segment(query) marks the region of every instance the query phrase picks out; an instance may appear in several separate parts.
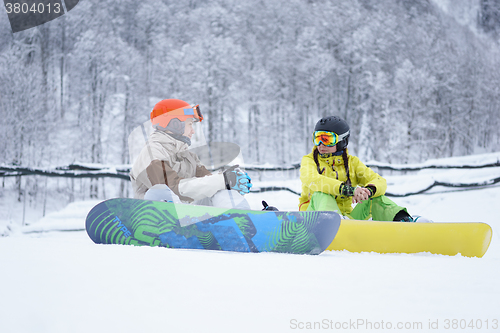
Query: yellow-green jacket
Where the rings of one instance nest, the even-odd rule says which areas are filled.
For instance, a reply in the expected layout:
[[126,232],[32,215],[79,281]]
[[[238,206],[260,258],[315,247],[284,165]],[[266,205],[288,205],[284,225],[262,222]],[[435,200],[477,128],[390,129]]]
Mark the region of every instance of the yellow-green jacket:
[[[352,210],[352,197],[341,196],[339,192],[339,186],[347,180],[346,172],[342,155],[323,158],[318,153],[318,160],[320,169],[325,171],[321,174],[318,173],[317,165],[314,160],[314,151],[318,148],[314,147],[312,152],[302,158],[300,172],[300,177],[302,184],[302,192],[299,201],[299,210],[303,211],[307,209],[311,197],[314,192],[318,191],[335,196],[338,205],[343,215],[349,214]],[[361,186],[366,186],[370,184],[376,186],[376,191],[372,197],[384,195],[387,188],[386,180],[361,162],[358,157],[350,155],[346,149],[348,157],[348,164],[351,183],[352,187]]]

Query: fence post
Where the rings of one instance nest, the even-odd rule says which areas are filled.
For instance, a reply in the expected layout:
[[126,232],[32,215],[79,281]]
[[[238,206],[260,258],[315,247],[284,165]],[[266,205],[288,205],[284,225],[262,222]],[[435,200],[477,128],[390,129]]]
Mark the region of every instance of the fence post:
[[22,190],[23,200],[23,214],[22,225],[24,228],[25,223],[26,207],[27,187],[29,182],[29,178],[27,178],[25,183],[25,187],[23,191]]

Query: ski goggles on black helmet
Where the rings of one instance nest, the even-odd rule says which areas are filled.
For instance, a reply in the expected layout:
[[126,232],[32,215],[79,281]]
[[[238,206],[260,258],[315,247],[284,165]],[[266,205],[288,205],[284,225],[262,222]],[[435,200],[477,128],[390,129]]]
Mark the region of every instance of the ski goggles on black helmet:
[[321,143],[326,146],[331,147],[335,146],[335,145],[349,135],[349,131],[339,136],[339,135],[333,132],[327,131],[323,131],[319,130],[321,131],[314,131],[313,136],[313,141],[316,146],[319,146]]

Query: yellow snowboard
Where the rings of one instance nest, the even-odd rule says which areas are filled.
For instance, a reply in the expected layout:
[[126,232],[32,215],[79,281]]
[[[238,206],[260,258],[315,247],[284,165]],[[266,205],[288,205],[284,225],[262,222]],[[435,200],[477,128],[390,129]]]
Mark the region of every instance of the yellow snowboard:
[[429,252],[434,254],[451,255],[460,254],[469,257],[482,257],[486,252],[492,239],[492,229],[488,224],[482,223],[420,223],[341,220],[339,231],[327,250],[346,250],[352,252],[402,253],[410,253]]

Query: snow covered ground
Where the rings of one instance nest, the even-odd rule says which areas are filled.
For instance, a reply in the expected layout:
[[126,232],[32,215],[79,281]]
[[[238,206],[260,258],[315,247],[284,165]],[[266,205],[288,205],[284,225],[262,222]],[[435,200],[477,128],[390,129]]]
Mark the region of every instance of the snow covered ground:
[[[336,252],[326,252],[318,256],[306,256],[266,253],[254,254],[93,244],[83,229],[86,214],[99,201],[78,201],[27,226],[17,228],[7,237],[0,237],[0,332],[294,332],[299,331],[456,332],[500,332],[500,226],[499,217],[500,185],[466,191],[435,188],[433,193],[393,199],[414,214],[420,214],[441,222],[482,221],[493,227],[493,240],[484,258],[452,257],[425,253],[416,255]],[[452,179],[456,182],[500,177],[500,167],[486,170],[426,170],[409,176],[388,176],[389,191],[395,192],[402,186],[421,186],[422,179]],[[254,209],[260,209],[262,199],[282,210],[297,210],[297,196],[287,191],[248,194],[247,198]],[[296,179],[276,184],[300,190],[300,182]],[[267,186],[273,182],[263,180],[255,186]]]

